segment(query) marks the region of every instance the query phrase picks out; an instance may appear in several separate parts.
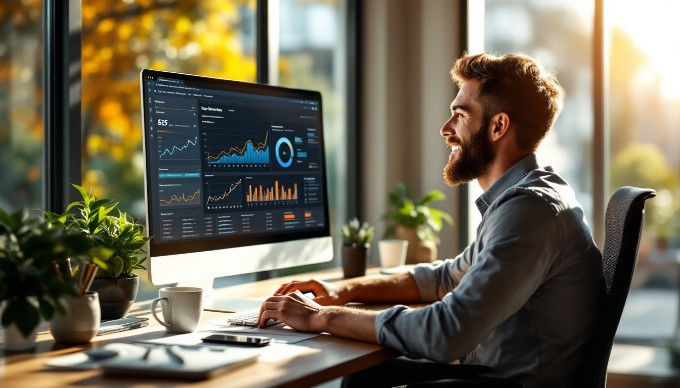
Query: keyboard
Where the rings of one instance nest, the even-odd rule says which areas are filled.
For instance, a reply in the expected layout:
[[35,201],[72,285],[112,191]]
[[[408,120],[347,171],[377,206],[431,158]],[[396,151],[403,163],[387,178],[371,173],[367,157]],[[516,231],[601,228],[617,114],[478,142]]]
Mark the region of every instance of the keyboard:
[[[257,308],[249,309],[240,311],[227,318],[227,322],[231,325],[238,326],[257,326],[259,317],[259,307]],[[266,323],[266,327],[267,326],[275,325],[281,322],[277,320],[271,319]]]

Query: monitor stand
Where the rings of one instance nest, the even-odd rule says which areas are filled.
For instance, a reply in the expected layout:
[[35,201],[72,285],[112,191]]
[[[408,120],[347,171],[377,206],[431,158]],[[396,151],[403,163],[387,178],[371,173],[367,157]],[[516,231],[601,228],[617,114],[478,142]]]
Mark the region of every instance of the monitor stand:
[[263,299],[244,298],[231,298],[220,295],[213,287],[214,279],[206,279],[204,280],[181,282],[177,284],[177,286],[188,287],[198,287],[203,288],[204,292],[203,299],[203,310],[209,311],[226,312],[235,312],[259,307],[263,301]]

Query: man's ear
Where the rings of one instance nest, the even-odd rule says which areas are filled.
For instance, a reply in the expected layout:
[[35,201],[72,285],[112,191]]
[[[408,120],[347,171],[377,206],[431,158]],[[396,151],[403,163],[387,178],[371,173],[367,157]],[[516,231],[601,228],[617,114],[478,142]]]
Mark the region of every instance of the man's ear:
[[500,112],[492,117],[490,121],[490,125],[492,126],[491,133],[491,140],[495,141],[499,140],[506,135],[510,127],[510,117],[504,112]]

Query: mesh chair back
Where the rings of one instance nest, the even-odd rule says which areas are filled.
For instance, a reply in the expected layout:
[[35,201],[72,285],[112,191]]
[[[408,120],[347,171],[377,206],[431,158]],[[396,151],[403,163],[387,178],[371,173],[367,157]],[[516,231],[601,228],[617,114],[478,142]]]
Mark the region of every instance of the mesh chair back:
[[605,387],[607,366],[615,335],[629,291],[634,270],[636,264],[643,220],[644,204],[646,200],[655,196],[656,192],[650,189],[623,186],[615,192],[608,203],[605,216],[605,238],[603,256],[603,272],[606,289],[605,306],[598,322],[598,326],[591,341],[591,347],[590,358],[584,368],[584,381],[582,386],[595,387]]

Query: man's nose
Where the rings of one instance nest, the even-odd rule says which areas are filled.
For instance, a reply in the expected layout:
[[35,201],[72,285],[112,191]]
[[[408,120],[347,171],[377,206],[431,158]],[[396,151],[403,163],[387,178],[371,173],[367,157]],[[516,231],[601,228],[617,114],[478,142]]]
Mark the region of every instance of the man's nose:
[[455,130],[453,129],[452,120],[453,118],[448,119],[443,125],[440,130],[440,135],[444,137],[447,137],[455,134]]

